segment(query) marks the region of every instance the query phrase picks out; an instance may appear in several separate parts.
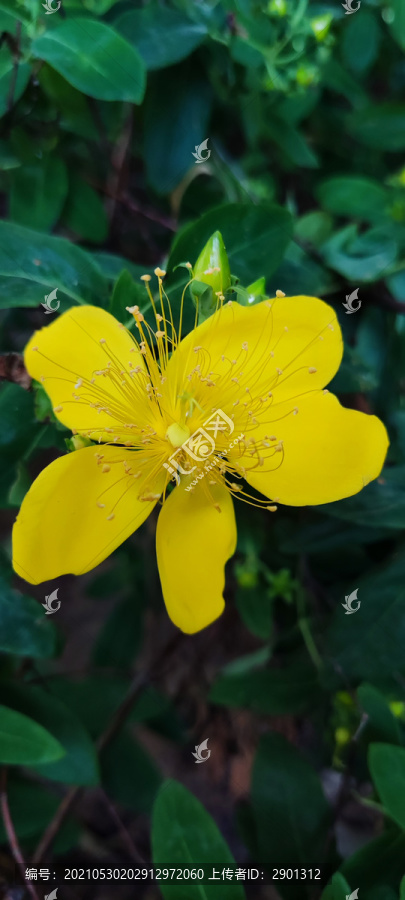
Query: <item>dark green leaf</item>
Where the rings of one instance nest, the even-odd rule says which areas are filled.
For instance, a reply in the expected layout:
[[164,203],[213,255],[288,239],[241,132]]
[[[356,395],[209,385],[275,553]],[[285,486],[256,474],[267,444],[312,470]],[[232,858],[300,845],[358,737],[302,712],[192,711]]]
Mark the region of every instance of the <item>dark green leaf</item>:
[[251,798],[257,833],[259,860],[265,860],[269,866],[295,867],[315,865],[321,857],[329,819],[329,810],[317,775],[295,748],[280,735],[273,733],[261,738],[254,764],[252,780]]
[[390,28],[392,35],[402,49],[405,50],[405,7],[402,0],[391,0],[390,7],[394,14],[394,16],[390,23]]
[[403,873],[403,861],[405,857],[405,835],[394,826],[356,851],[342,864],[341,871],[350,885],[362,885],[362,888],[370,890],[380,884],[385,885],[390,884],[397,885]]
[[358,110],[350,115],[347,121],[347,127],[349,131],[361,144],[384,151],[399,152],[405,148],[405,130],[403,126],[405,114],[405,105],[393,102],[388,102],[375,107],[375,105]]
[[113,315],[121,322],[127,326],[133,322],[132,314],[127,311],[127,307],[139,306],[140,310],[144,313],[150,306],[150,301],[143,285],[142,282],[135,281],[131,274],[125,268],[120,274],[114,286],[110,304],[109,312]]
[[344,877],[338,872],[333,875],[333,876],[329,885],[325,889],[321,896],[321,900],[347,900],[348,895],[351,893],[349,885]]
[[359,687],[357,694],[359,702],[362,709],[369,717],[369,725],[371,725],[373,732],[377,732],[379,738],[386,740],[394,744],[401,744],[401,735],[398,722],[391,711],[387,701],[382,693],[370,684],[364,684]]
[[257,278],[259,274],[268,277],[273,273],[279,264],[291,237],[292,229],[291,215],[284,209],[278,206],[264,203],[256,206],[241,203],[220,205],[206,213],[196,222],[185,227],[175,240],[167,268],[171,270],[180,262],[186,260],[194,263],[205,244],[215,230],[219,230],[223,236],[230,263],[231,272],[239,277],[243,283],[249,284]]
[[348,218],[356,218],[371,222],[382,216],[387,209],[388,203],[388,191],[376,181],[366,178],[354,176],[336,176],[322,181],[318,188],[317,193],[321,206],[329,212]]
[[381,35],[380,27],[376,18],[371,10],[363,9],[361,16],[357,16],[353,15],[345,24],[342,44],[343,58],[344,64],[356,74],[365,72],[374,62],[377,56]]
[[206,132],[211,100],[209,85],[195,71],[179,68],[155,76],[146,99],[145,114],[144,148],[148,179],[155,191],[164,194],[170,193],[179,183],[187,172],[195,163],[192,154],[196,148],[207,136]]
[[5,764],[22,765],[32,765],[49,762],[59,759],[63,756],[65,751],[61,745],[47,730],[27,716],[5,706],[0,705],[0,761]]
[[[366,680],[374,681],[383,676],[403,670],[403,648],[405,637],[405,591],[403,587],[405,571],[403,562],[399,561],[360,578],[346,588],[338,599],[335,613],[327,635],[328,655],[331,659],[335,672],[344,673],[345,678],[353,681]],[[340,605],[348,594],[357,587],[361,607],[356,614],[348,616]]]
[[45,729],[57,740],[63,749],[64,755],[61,760],[54,762],[47,760],[31,761],[41,776],[68,784],[87,785],[96,785],[99,781],[97,760],[93,745],[87,733],[81,723],[61,701],[53,697],[51,693],[40,688],[7,684],[0,682],[0,701],[11,706],[20,713],[28,716]]
[[379,479],[373,481],[355,496],[330,504],[318,506],[317,510],[329,516],[361,525],[379,528],[381,527],[397,529],[403,529],[405,525],[405,467],[386,467]]
[[231,707],[245,707],[259,714],[276,715],[298,714],[308,709],[313,708],[318,704],[322,696],[318,677],[313,667],[309,665],[291,666],[284,669],[264,669],[234,675],[224,674],[220,676],[211,689],[210,698],[212,702]]
[[34,599],[18,593],[10,588],[5,580],[1,576],[0,581],[0,650],[18,655],[38,658],[54,656],[56,640],[54,627],[44,614],[41,606]]
[[[205,864],[220,867],[235,865],[235,861],[225,841],[221,835],[214,821],[199,801],[179,783],[173,780],[167,780],[161,787],[154,806],[152,822],[152,839],[153,861],[155,866],[168,865],[172,867],[179,865],[195,868]],[[242,884],[227,882],[220,884],[214,881],[210,884],[165,885],[162,881],[160,888],[165,900],[245,900],[245,894]]]
[[85,17],[79,17],[72,21],[66,20],[52,30],[48,30],[35,40],[32,46],[32,51],[34,55],[46,61],[80,91],[92,97],[107,101],[118,100],[138,103],[142,101],[145,88],[145,75],[143,63],[137,51],[115,31],[104,23]]
[[20,63],[18,67],[16,80],[14,84],[14,59],[7,45],[5,43],[0,49],[0,117],[4,116],[7,111],[13,107],[23,94],[28,84],[31,72],[30,66],[26,63]]
[[131,10],[122,14],[114,23],[114,27],[132,44],[136,47],[148,70],[157,69],[172,65],[189,56],[194,50],[203,41],[206,34],[206,28],[203,24],[193,22],[178,10],[159,6],[152,3],[143,8]]
[[64,210],[63,219],[66,225],[83,239],[92,243],[102,243],[108,238],[109,224],[104,204],[100,196],[85,179],[74,173],[69,178],[69,194],[67,203]]
[[101,763],[103,782],[108,793],[120,804],[133,810],[137,813],[150,813],[155,798],[161,783],[161,777],[158,769],[148,753],[142,747],[128,731],[120,734],[102,754]]
[[[97,306],[107,304],[107,285],[98,267],[89,254],[65,239],[47,235],[7,222],[0,222],[0,275],[19,280],[24,279],[31,299],[33,285],[37,290],[37,304],[43,302],[45,292],[42,288],[60,289],[64,295],[77,303],[92,303]],[[1,305],[7,307],[7,294],[4,295]],[[63,311],[63,301],[60,310]],[[26,303],[21,305],[33,305]]]
[[405,748],[393,746],[389,744],[375,743],[370,746],[368,755],[370,772],[384,807],[388,813],[401,828],[405,829]]
[[47,231],[52,229],[59,219],[68,191],[67,169],[64,163],[57,155],[49,155],[34,164],[22,166],[13,173],[11,186],[10,203],[10,216],[16,223],[40,230]]
[[385,229],[375,228],[359,236],[357,232],[357,227],[351,224],[336,233],[321,247],[321,251],[327,264],[352,282],[361,281],[368,282],[376,280],[394,263],[398,252],[398,246],[395,240],[386,234]]

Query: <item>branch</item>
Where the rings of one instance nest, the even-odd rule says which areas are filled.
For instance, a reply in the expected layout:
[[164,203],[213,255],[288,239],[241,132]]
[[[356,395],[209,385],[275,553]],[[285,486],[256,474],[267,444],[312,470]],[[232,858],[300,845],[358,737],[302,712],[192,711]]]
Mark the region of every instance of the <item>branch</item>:
[[7,793],[7,767],[3,767],[1,772],[0,791],[0,801],[2,816],[10,847],[13,857],[20,870],[24,883],[33,900],[39,900],[38,896],[33,885],[29,882],[26,882],[25,876],[26,866],[17,837],[12,820],[9,807]]
[[[184,636],[180,633],[176,633],[167,643],[150,668],[148,673],[137,673],[134,677],[127,694],[113,715],[105,730],[100,736],[96,743],[99,755],[121,729],[129,715],[133,706],[144,687],[156,676],[156,671],[168,655],[176,648],[178,643]],[[84,790],[82,787],[76,787],[68,791],[43,835],[33,856],[32,862],[36,866],[41,862],[54,840],[67,815]]]

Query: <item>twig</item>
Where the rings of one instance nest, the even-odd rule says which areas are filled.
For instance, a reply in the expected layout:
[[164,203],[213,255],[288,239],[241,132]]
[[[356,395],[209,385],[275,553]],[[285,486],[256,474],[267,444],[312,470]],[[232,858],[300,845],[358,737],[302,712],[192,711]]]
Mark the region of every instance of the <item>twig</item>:
[[12,76],[10,82],[10,86],[7,101],[7,111],[10,112],[14,103],[14,97],[17,80],[19,63],[20,49],[20,44],[22,24],[18,20],[16,30],[16,37],[15,41],[14,58]]
[[[100,754],[113,739],[124,724],[132,708],[144,686],[149,683],[152,677],[156,677],[156,671],[165,659],[172,651],[183,637],[181,633],[176,633],[167,643],[147,673],[137,673],[132,682],[125,697],[117,709],[108,725],[95,744]],[[34,865],[38,865],[43,859],[70,810],[83,791],[83,787],[74,787],[66,794],[40,841],[32,859]]]
[[111,817],[117,826],[122,839],[126,846],[130,856],[134,858],[141,867],[147,867],[148,865],[147,861],[145,860],[136,847],[129,832],[122,821],[115,807],[111,802],[105,791],[101,789],[100,794],[107,808]]
[[107,192],[106,210],[111,225],[115,214],[117,198],[121,192],[124,171],[131,140],[133,124],[133,106],[129,104],[126,119],[123,130],[114,146],[111,159],[111,173],[107,183]]
[[38,896],[33,885],[29,882],[25,882],[25,876],[26,866],[17,837],[12,820],[9,807],[7,793],[7,767],[3,767],[1,772],[0,793],[0,803],[3,820],[9,843],[13,857],[19,868],[24,882],[33,900],[39,900]]

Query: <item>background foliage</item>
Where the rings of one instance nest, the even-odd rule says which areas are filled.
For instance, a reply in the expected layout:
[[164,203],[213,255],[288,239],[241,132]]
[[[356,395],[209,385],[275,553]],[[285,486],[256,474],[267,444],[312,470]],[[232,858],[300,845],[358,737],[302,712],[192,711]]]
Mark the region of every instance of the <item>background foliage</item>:
[[[137,896],[148,898],[316,898],[342,900],[357,887],[367,900],[403,900],[405,844],[405,556],[405,405],[404,401],[405,223],[405,7],[402,0],[362,0],[360,11],[347,17],[338,0],[319,3],[305,0],[177,0],[142,4],[133,0],[63,0],[60,12],[47,16],[39,0],[0,0],[0,203],[0,293],[1,297],[0,484],[3,547],[0,558],[0,751],[3,815],[7,806],[26,862],[96,866],[213,862],[323,868],[322,887],[277,880],[272,887],[237,884],[157,888],[138,886]],[[239,549],[228,570],[225,615],[194,638],[177,633],[165,614],[154,561],[153,522],[149,522],[94,573],[30,588],[12,574],[9,532],[20,502],[37,472],[66,448],[67,431],[55,419],[39,386],[29,386],[18,356],[33,330],[45,323],[41,301],[57,287],[62,311],[75,304],[96,303],[123,319],[126,305],[147,302],[138,276],[159,264],[168,270],[167,288],[175,307],[185,275],[175,264],[196,258],[212,231],[222,231],[234,273],[245,285],[265,276],[267,292],[320,295],[336,308],[345,338],[345,358],[332,386],[346,405],[382,416],[390,432],[391,445],[384,475],[352,499],[313,509],[280,509],[275,517],[238,507]],[[11,835],[0,825],[0,863],[6,884],[12,877]],[[56,617],[45,617],[41,603],[56,586],[63,604]],[[195,770],[191,750],[208,736],[211,761]],[[106,898],[105,887],[65,887],[62,895]],[[346,316],[341,302],[357,287],[363,305],[357,315]],[[340,603],[358,587],[360,613],[346,617]],[[211,157],[197,166],[191,153],[208,136]],[[133,887],[121,884],[113,895],[132,898]],[[54,823],[62,801],[66,814]]]

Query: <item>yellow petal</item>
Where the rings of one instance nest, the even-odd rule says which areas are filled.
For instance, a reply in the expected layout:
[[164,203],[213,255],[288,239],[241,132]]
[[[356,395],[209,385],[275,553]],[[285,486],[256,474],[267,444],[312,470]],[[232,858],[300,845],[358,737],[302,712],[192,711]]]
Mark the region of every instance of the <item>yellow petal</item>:
[[143,454],[114,447],[99,448],[102,459],[98,461],[95,447],[90,447],[70,453],[52,462],[36,479],[24,499],[13,530],[13,564],[16,572],[27,581],[36,584],[68,573],[81,574],[94,568],[143,523],[158,500],[140,500],[139,496],[145,493],[160,494],[165,480],[161,467],[157,470],[147,463]]
[[144,362],[129,332],[110,314],[99,308],[87,305],[72,308],[32,336],[26,348],[24,358],[26,367],[32,377],[42,383],[50,398],[56,414],[60,421],[71,429],[87,433],[94,439],[108,440],[108,435],[102,430],[121,423],[123,440],[131,436],[123,426],[138,421],[137,416],[147,417],[147,400],[144,388],[144,376],[140,374],[129,375],[138,365],[144,371]]
[[232,500],[227,490],[220,485],[210,487],[214,501],[210,501],[202,484],[197,486],[193,493],[186,492],[183,483],[173,491],[165,502],[158,519],[157,534],[157,558],[163,594],[168,613],[173,622],[183,631],[190,634],[203,629],[219,617],[224,607],[223,592],[225,581],[224,567],[226,562],[234,553],[236,545],[236,527]]
[[336,372],[341,362],[343,347],[340,328],[334,310],[321,300],[313,297],[298,296],[278,298],[261,302],[251,307],[245,307],[230,301],[187,336],[181,343],[169,362],[168,375],[176,384],[173,400],[189,384],[189,390],[195,389],[195,397],[198,401],[207,390],[192,371],[198,363],[204,376],[212,371],[211,380],[214,384],[209,387],[210,408],[216,406],[228,411],[238,394],[238,386],[231,378],[239,378],[241,398],[248,387],[252,398],[272,391],[277,402],[303,392],[326,386]]
[[255,457],[247,454],[238,461],[246,468],[246,480],[259,491],[275,501],[294,506],[313,505],[331,502],[353,495],[378,476],[383,465],[389,443],[385,427],[377,417],[342,407],[334,395],[326,391],[308,394],[297,399],[297,414],[293,413],[290,401],[274,406],[254,433],[255,440],[269,444],[269,437],[276,439],[270,442],[274,450],[262,445],[259,454],[265,458],[261,466],[257,465]]

